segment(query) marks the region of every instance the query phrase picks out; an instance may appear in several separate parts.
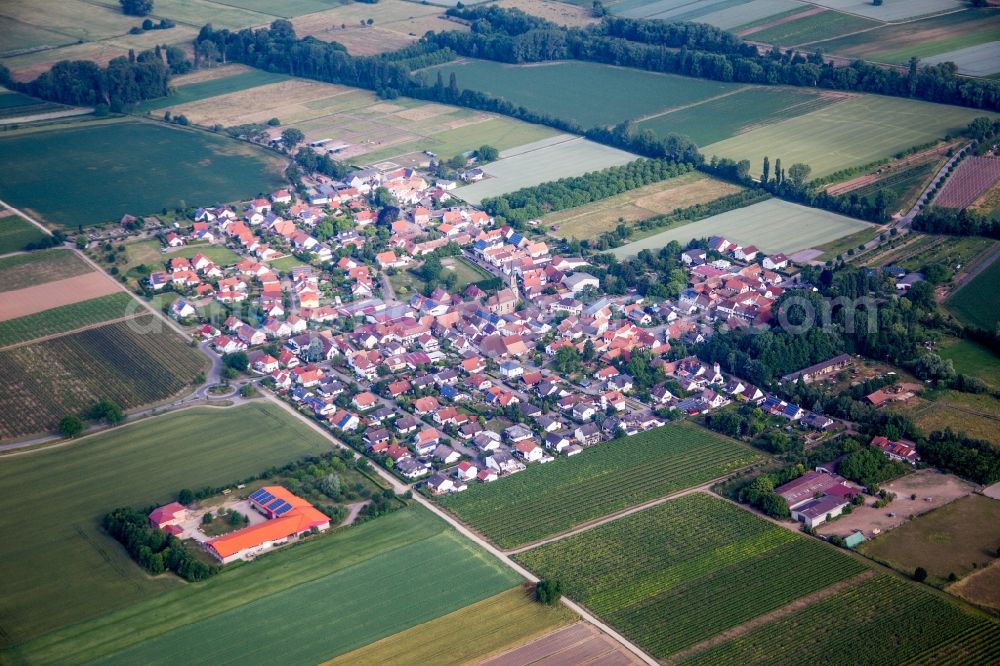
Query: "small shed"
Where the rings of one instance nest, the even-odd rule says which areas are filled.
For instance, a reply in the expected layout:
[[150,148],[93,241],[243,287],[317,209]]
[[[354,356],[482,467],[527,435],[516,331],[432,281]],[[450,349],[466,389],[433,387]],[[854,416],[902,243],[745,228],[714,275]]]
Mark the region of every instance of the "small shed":
[[845,538],[844,538],[843,542],[845,547],[853,549],[865,541],[864,533],[860,531],[856,531]]

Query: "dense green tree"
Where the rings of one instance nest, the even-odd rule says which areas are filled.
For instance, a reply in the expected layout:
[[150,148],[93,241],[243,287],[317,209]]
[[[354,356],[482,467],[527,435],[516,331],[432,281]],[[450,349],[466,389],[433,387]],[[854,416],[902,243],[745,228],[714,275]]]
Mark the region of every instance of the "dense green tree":
[[78,416],[72,415],[67,415],[61,419],[58,425],[58,431],[63,437],[70,438],[74,438],[80,434],[84,428],[84,423]]
[[119,0],[123,13],[127,15],[136,16],[146,16],[152,12],[154,4],[153,0]]

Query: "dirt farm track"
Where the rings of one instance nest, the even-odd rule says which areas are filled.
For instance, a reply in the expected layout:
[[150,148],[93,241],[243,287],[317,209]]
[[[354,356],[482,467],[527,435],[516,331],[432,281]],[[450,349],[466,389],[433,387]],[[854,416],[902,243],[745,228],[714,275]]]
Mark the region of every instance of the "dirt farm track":
[[53,308],[116,293],[120,290],[117,284],[105,274],[97,272],[91,272],[82,275],[6,292],[0,302],[0,322],[32,314]]

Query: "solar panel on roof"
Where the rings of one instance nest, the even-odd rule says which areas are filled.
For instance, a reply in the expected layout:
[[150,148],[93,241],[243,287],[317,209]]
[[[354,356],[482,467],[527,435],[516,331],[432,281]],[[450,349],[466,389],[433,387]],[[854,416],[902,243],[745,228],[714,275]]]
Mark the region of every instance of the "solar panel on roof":
[[292,505],[285,503],[287,504],[283,506],[275,512],[278,516],[282,515],[291,510],[292,506]]
[[251,500],[256,500],[262,496],[264,494],[266,494],[266,491],[262,489],[258,489],[258,490],[254,492],[249,496]]
[[265,491],[265,492],[254,501],[262,505],[266,505],[266,504],[274,499],[273,495]]
[[275,499],[275,500],[268,504],[267,507],[268,509],[273,510],[277,508],[279,506],[284,503],[284,499]]

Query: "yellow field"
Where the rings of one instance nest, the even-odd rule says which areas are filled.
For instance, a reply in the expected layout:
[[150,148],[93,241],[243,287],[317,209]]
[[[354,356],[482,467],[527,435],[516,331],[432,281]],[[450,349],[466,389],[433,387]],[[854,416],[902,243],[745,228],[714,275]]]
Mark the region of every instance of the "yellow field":
[[229,64],[225,65],[204,69],[199,69],[183,75],[172,76],[170,83],[172,87],[176,87],[196,83],[201,83],[238,74],[255,71],[253,68],[239,64]]
[[555,224],[560,227],[551,231],[553,235],[563,238],[593,239],[616,227],[620,220],[627,223],[671,212],[676,209],[710,201],[741,190],[738,186],[710,178],[699,173],[693,172],[681,176],[645,186],[610,198],[545,216],[543,222],[551,229]]
[[963,598],[972,603],[985,608],[1000,610],[1000,561],[994,561],[991,566],[963,579],[947,588],[947,591]]
[[546,0],[499,0],[496,5],[505,9],[518,9],[532,15],[540,17],[558,24],[574,27],[580,27],[599,22],[593,16],[589,6],[577,5],[559,2],[553,2]]
[[913,400],[900,410],[910,415],[925,433],[942,430],[948,427],[957,432],[962,432],[971,437],[1000,444],[1000,401],[988,394],[977,395],[948,391],[944,391],[932,401],[920,398]]
[[[415,41],[429,31],[466,30],[464,25],[443,18],[443,7],[419,4],[397,0],[382,0],[376,4],[352,3],[331,9],[298,17],[292,20],[297,34],[301,36],[309,35],[325,41],[335,41],[344,45],[352,55],[373,55],[399,49]],[[370,18],[374,20],[373,26],[362,26]]]
[[[345,107],[362,108],[376,99],[373,94],[344,86],[296,79],[255,87],[250,89],[209,98],[170,108],[171,113],[184,115],[194,124],[209,125],[218,123],[227,126],[249,123],[263,123],[274,117],[278,117],[284,125],[290,125],[323,115],[342,111]],[[359,103],[354,100],[364,100]]]
[[436,665],[476,663],[489,656],[528,642],[555,629],[572,623],[579,618],[562,604],[547,606],[537,603],[526,589],[520,586],[425,623],[411,628],[326,662],[328,666],[380,666],[384,664],[432,664]]

